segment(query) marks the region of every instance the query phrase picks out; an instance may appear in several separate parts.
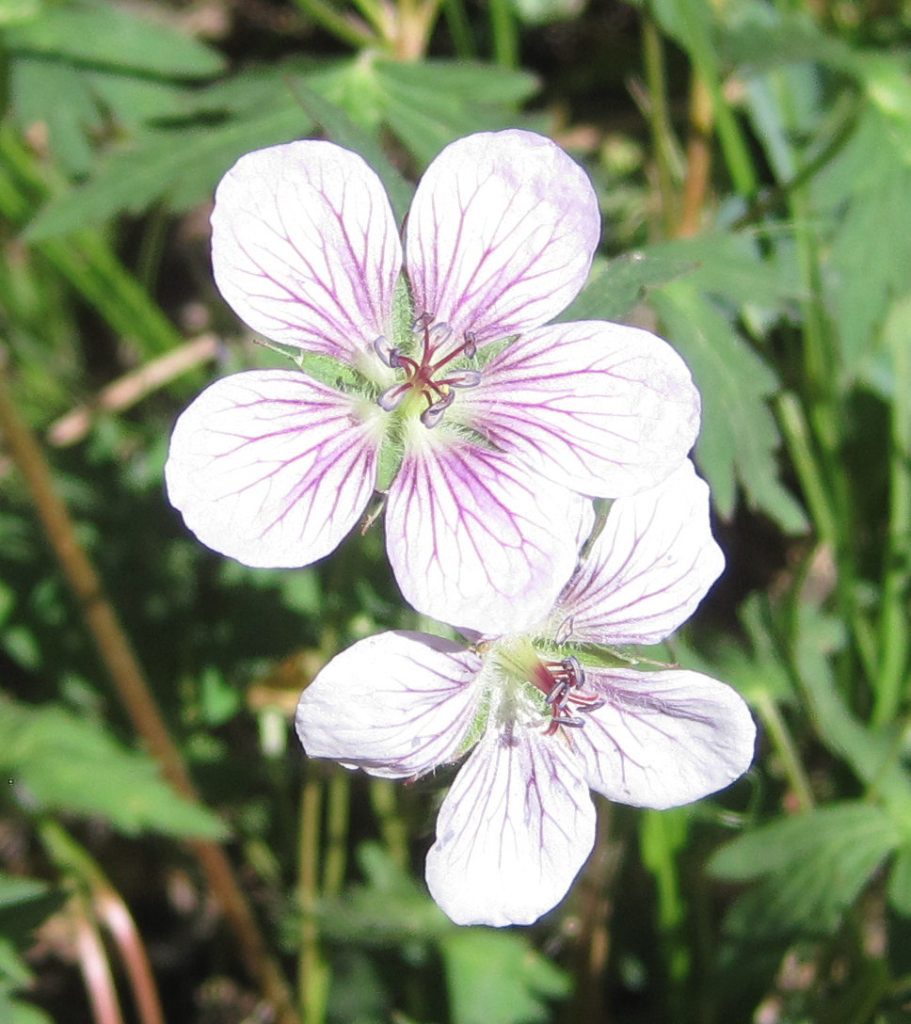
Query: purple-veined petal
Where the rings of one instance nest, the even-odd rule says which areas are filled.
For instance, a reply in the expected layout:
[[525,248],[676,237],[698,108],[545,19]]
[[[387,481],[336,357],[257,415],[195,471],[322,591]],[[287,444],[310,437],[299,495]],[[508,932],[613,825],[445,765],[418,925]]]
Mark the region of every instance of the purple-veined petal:
[[253,329],[276,341],[350,362],[386,330],[395,282],[401,269],[402,250],[392,210],[379,178],[358,155],[324,141],[300,141],[248,153],[240,159],[219,183],[212,220],[212,260],[217,287],[238,315]]
[[599,320],[552,325],[528,332],[499,353],[483,370],[481,384],[458,397],[458,416],[501,449],[518,454],[543,475],[583,493],[608,498],[630,494],[660,482],[684,460],[698,433],[701,401],[686,364],[666,342],[643,330]]
[[532,923],[561,901],[594,845],[595,811],[578,760],[562,738],[516,727],[511,733],[490,729],[460,770],[439,812],[436,841],[427,856],[426,877],[432,897],[455,923],[500,926]]
[[585,172],[550,139],[521,129],[475,134],[452,143],[437,156],[421,179],[406,223],[406,260],[417,313],[425,312],[450,325],[458,337],[467,331],[474,332],[478,344],[497,339],[546,323],[569,304],[585,282],[600,233],[600,214],[594,190]]
[[659,810],[692,802],[729,785],[748,769],[754,756],[755,727],[746,703],[732,688],[707,676],[687,670],[644,672],[621,669],[586,668],[586,692],[604,699],[605,705],[585,713],[583,727],[572,730],[569,738],[584,761],[588,786],[614,801]]
[[308,756],[338,760],[349,767],[359,767],[373,775],[396,778],[416,777],[457,758],[474,720],[479,697],[478,676],[481,663],[478,655],[454,642],[419,633],[389,632],[363,639],[334,657],[303,692],[296,713],[296,729]]
[[649,644],[661,641],[688,619],[724,568],[724,556],[712,537],[709,516],[709,489],[686,460],[663,484],[634,496],[617,500],[611,507],[606,524],[560,599],[554,613],[555,633],[561,640],[605,644]]
[[576,565],[579,535],[584,535],[594,519],[590,502],[518,466],[503,456],[456,437],[430,431],[417,424],[415,437],[389,490],[386,513],[387,554],[403,596],[416,610],[439,620],[489,635],[518,631],[542,619],[551,610],[554,600]]
[[374,489],[381,422],[378,414],[361,421],[352,399],[295,371],[263,370],[235,374],[212,383],[180,416],[173,431],[165,474],[170,503],[181,511],[187,526],[206,545],[245,564],[258,567],[300,567],[330,554],[358,520]]

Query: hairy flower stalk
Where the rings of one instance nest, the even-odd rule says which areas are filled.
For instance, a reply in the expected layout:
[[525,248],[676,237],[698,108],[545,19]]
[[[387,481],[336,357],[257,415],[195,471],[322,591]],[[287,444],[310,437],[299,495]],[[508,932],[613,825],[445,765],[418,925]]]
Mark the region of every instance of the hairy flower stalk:
[[597,199],[584,171],[550,140],[531,132],[513,130],[469,136],[450,145],[433,161],[418,185],[402,242],[383,187],[360,157],[328,142],[305,140],[244,155],[219,184],[212,221],[214,276],[224,297],[252,329],[298,354],[299,369],[247,371],[215,382],[179,417],[165,470],[169,497],[200,541],[251,566],[291,567],[309,564],[329,554],[360,519],[377,489],[385,494],[387,552],[403,595],[418,611],[476,630],[516,631],[544,614],[572,573],[579,541],[591,527],[590,497],[615,498],[655,485],[682,463],[698,431],[699,400],[685,365],[666,343],[647,332],[601,321],[549,324],[584,285],[601,230]]
[[746,704],[729,686],[698,673],[676,668],[639,672],[631,661],[595,647],[659,643],[688,618],[722,569],[723,558],[709,531],[708,490],[687,462],[659,486],[613,503],[605,525],[549,612],[531,630],[503,635],[474,635],[464,644],[420,633],[390,632],[362,640],[332,659],[302,694],[295,722],[305,752],[388,778],[413,778],[465,757],[439,813],[435,842],[427,857],[427,882],[433,897],[457,924],[530,924],[563,898],[593,846],[596,818],[589,789],[624,804],[661,809],[688,803],[727,786],[750,767],[756,731]]

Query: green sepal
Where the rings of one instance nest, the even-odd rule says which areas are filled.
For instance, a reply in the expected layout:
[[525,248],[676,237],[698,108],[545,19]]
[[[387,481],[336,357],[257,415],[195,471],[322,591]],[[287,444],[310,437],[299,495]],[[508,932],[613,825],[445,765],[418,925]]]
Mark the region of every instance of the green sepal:
[[413,328],[415,316],[414,305],[409,283],[405,274],[400,274],[396,282],[393,297],[391,323],[392,343],[393,347],[410,351],[414,345],[413,334]]
[[375,489],[381,493],[385,493],[396,475],[401,464],[403,455],[400,441],[396,437],[387,435],[380,447],[379,454]]
[[325,355],[296,351],[292,357],[301,370],[310,377],[326,385],[349,394],[370,395],[374,389],[372,384],[352,366]]

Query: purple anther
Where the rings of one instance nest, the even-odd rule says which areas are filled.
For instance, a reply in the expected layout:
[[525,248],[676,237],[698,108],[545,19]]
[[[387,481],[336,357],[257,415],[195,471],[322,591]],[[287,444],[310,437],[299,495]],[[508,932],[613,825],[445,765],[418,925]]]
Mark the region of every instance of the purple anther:
[[439,400],[431,405],[421,414],[420,419],[423,425],[428,428],[432,428],[438,424],[445,411],[452,403],[456,395],[450,390],[443,394]]
[[389,388],[377,398],[377,404],[385,411],[390,412],[397,408],[403,400],[409,389],[409,385],[407,384],[396,384]]
[[466,369],[453,372],[450,376],[446,377],[445,382],[448,386],[456,388],[469,388],[477,386],[480,383],[482,376],[480,371]]
[[402,366],[399,350],[391,345],[385,337],[381,335],[372,342],[374,350],[383,363],[391,368],[398,368]]

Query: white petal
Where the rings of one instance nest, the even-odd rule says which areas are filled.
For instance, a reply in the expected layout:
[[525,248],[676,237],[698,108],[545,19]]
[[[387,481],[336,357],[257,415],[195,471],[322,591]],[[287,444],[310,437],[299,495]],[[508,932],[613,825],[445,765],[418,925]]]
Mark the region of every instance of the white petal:
[[593,522],[591,503],[482,447],[419,427],[428,440],[407,450],[398,474],[390,487],[386,512],[387,552],[398,583],[406,600],[418,611],[450,624],[490,635],[518,631],[540,621],[549,611],[576,564],[579,538]]
[[585,692],[605,699],[603,707],[580,715],[584,727],[572,730],[570,735],[586,765],[588,785],[613,801],[662,810],[690,802],[728,786],[748,769],[754,756],[755,727],[747,705],[731,687],[699,673],[681,670],[642,673],[630,670],[586,668]]
[[389,632],[363,639],[333,658],[304,690],[297,709],[296,729],[308,756],[338,760],[350,767],[360,767],[372,775],[401,778],[418,776],[458,756],[477,712],[480,657],[457,643],[420,633]]
[[467,330],[476,333],[478,343],[507,336],[547,322],[568,305],[585,283],[600,233],[600,214],[594,190],[585,172],[552,141],[529,131],[511,130],[494,133],[479,133],[456,141],[439,153],[420,181],[406,225],[406,260],[417,313],[426,312],[451,325],[458,336]]
[[218,185],[212,223],[212,255],[215,278],[221,293],[248,326],[276,341],[351,362],[386,330],[395,282],[401,268],[402,253],[393,213],[378,177],[359,156],[325,141],[298,141],[245,154]]
[[687,460],[665,483],[633,497],[620,499],[612,505],[607,521],[582,565],[559,600],[555,616],[557,636],[564,640],[605,644],[647,644],[661,641],[688,619],[723,569],[725,557],[711,535],[709,512],[709,490]]
[[359,421],[352,400],[298,372],[270,370],[235,374],[212,384],[185,410],[175,425],[165,472],[169,500],[181,512],[188,527],[206,545],[249,566],[298,567],[312,563],[330,553],[356,523],[374,490],[380,418]]
[[442,806],[437,823],[437,839],[427,856],[426,877],[432,897],[455,923],[500,926],[531,923],[555,906],[565,895],[592,848],[595,835],[595,812],[587,787],[580,775],[580,764],[561,738],[518,728],[511,734],[490,730],[460,770]]
[[521,336],[484,367],[481,384],[460,394],[454,413],[500,448],[523,456],[539,473],[583,493],[608,499],[630,494],[660,482],[680,464],[694,443],[699,428],[700,400],[687,366],[667,343],[646,331],[600,320],[547,326]]

